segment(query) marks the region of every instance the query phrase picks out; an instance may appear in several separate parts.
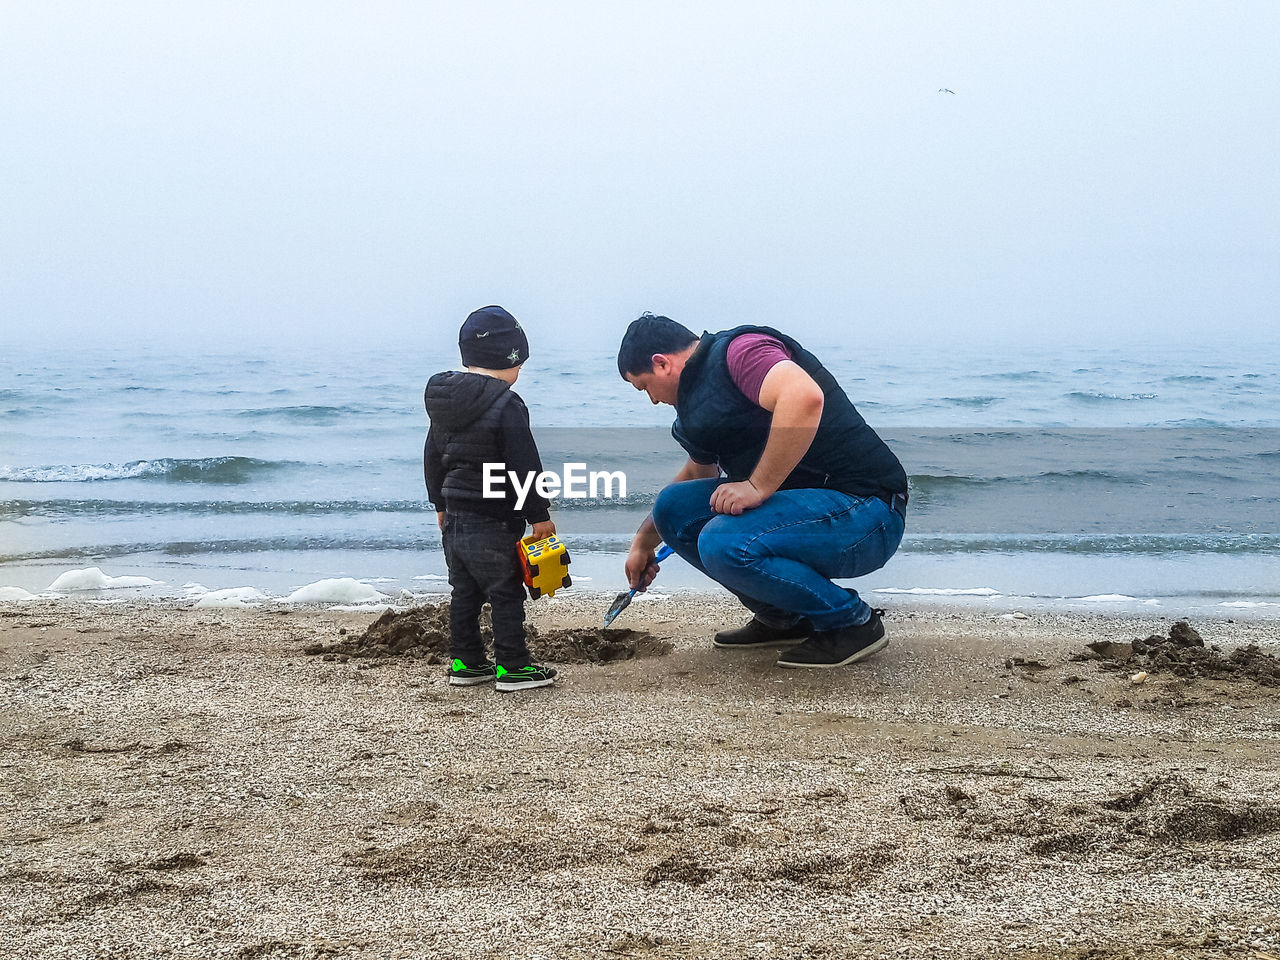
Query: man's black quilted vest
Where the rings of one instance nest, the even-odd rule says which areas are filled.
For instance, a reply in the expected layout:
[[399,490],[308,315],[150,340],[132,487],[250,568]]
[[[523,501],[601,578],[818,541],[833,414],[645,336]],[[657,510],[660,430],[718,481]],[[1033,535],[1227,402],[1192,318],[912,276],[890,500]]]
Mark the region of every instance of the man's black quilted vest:
[[447,509],[461,509],[465,503],[483,503],[483,464],[487,461],[500,461],[503,448],[501,422],[503,408],[515,397],[506,383],[496,378],[466,373],[451,372],[434,375],[427,384],[424,399],[440,449],[446,473],[442,484]]
[[861,416],[833,376],[795,340],[769,327],[742,326],[715,334],[706,333],[684,367],[679,382],[673,435],[696,461],[714,457],[730,480],[746,480],[756,466],[768,438],[772,414],[747,398],[734,383],[728,370],[727,353],[730,342],[741,334],[756,333],[776,337],[790,350],[793,360],[823,389],[824,406],[818,429],[806,455],[782,484],[781,489],[827,487],[859,497],[876,496],[887,498],[907,491],[907,477],[898,459]]

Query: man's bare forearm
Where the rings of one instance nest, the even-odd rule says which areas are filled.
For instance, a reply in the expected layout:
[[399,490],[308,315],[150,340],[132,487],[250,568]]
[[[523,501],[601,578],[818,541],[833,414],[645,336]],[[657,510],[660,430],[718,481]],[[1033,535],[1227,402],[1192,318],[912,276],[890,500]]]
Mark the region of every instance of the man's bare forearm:
[[632,549],[638,548],[651,553],[655,551],[662,540],[662,536],[658,533],[651,514],[646,516],[633,538]]
[[[714,464],[701,464],[689,458],[673,479],[672,484],[695,479],[707,479],[719,476],[719,467]],[[650,514],[646,516],[633,538],[632,549],[639,547],[653,552],[662,541]]]
[[706,479],[718,477],[720,473],[718,465],[714,464],[701,464],[689,458],[672,482],[677,483],[695,479]]
[[766,498],[776,492],[807,452],[817,431],[823,408],[822,394],[799,393],[780,397],[774,410],[768,440],[759,461],[749,478],[750,483]]

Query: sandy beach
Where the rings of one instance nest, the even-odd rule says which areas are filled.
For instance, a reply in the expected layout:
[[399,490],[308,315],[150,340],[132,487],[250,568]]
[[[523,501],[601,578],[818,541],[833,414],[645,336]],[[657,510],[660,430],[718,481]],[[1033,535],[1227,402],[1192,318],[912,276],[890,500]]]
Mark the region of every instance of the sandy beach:
[[1178,659],[1178,643],[1124,645],[1170,634],[1172,619],[892,607],[886,620],[892,645],[869,662],[833,671],[781,671],[769,650],[727,653],[710,646],[713,632],[741,620],[741,610],[718,598],[643,598],[616,625],[636,631],[605,648],[594,631],[610,596],[575,593],[528,605],[542,656],[611,661],[567,663],[557,687],[514,695],[448,686],[429,644],[360,645],[376,614],[287,609],[197,610],[176,602],[0,604],[0,804],[0,954],[14,958],[642,957],[807,958],[929,956],[1110,958],[1280,956],[1280,693],[1269,672],[1280,647],[1277,620],[1193,621],[1221,671]]

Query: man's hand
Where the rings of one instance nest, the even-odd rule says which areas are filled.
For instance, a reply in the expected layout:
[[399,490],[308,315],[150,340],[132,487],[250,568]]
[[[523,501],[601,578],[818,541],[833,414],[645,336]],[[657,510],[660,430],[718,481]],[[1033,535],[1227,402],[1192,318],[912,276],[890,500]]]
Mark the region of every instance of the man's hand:
[[536,541],[555,535],[556,531],[554,521],[548,520],[532,525],[532,535]]
[[[630,587],[642,592],[651,584],[660,569],[654,558],[658,547],[662,542],[662,535],[657,531],[651,515],[646,517],[637,530],[624,566],[624,573]],[[671,483],[678,483],[695,479],[708,479],[719,475],[719,467],[714,464],[704,464],[688,459]]]
[[638,591],[644,591],[653,581],[659,571],[659,566],[655,561],[655,550],[642,544],[633,543],[625,564],[624,570],[629,586]]
[[439,528],[443,534],[446,521],[446,512],[443,510],[437,510],[437,520]]
[[762,504],[768,498],[752,484],[750,480],[720,484],[715,490],[710,500],[710,507],[717,513],[737,516]]

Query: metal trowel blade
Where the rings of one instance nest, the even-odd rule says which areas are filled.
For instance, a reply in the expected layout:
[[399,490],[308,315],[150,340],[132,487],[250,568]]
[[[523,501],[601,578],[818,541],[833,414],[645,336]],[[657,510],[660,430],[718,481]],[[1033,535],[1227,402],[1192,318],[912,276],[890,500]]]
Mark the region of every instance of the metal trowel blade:
[[636,590],[631,590],[622,592],[616,597],[604,618],[604,626],[608,627],[619,614],[629,605],[635,594]]

